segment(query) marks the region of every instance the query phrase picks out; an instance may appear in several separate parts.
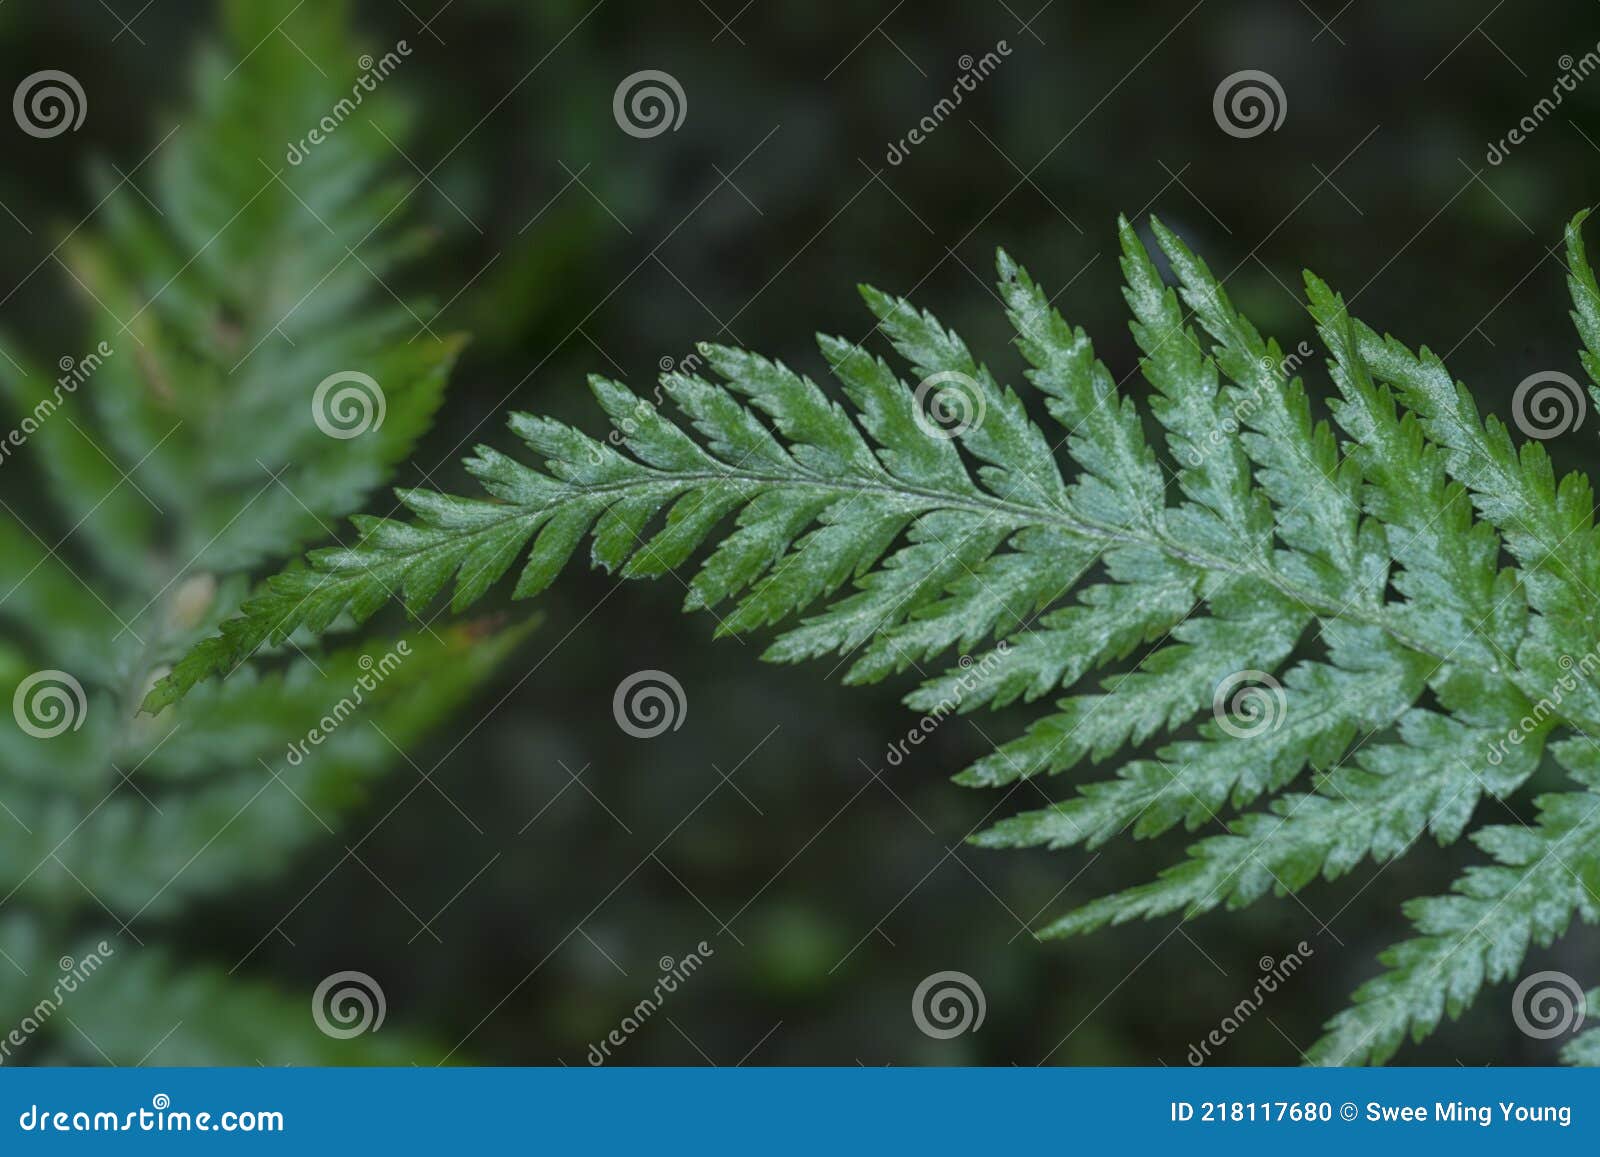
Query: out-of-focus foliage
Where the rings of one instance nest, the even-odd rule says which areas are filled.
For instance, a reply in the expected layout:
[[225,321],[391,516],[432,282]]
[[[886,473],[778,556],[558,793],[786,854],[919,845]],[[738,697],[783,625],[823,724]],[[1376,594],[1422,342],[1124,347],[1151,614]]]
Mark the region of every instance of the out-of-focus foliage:
[[[372,785],[490,673],[516,636],[460,625],[329,651],[288,643],[282,668],[152,717],[135,714],[149,681],[238,603],[251,568],[288,553],[362,501],[429,425],[459,342],[428,330],[417,302],[397,301],[384,284],[419,238],[403,227],[403,187],[385,182],[389,147],[368,132],[333,132],[295,168],[259,155],[259,140],[298,138],[346,93],[306,57],[355,55],[342,4],[323,4],[297,27],[299,45],[270,34],[290,6],[242,0],[228,4],[222,42],[199,58],[192,109],[147,175],[148,203],[106,169],[100,218],[62,242],[65,273],[83,289],[90,323],[81,356],[50,366],[22,361],[29,342],[11,337],[0,375],[22,443],[7,447],[6,480],[25,470],[45,488],[49,513],[0,510],[0,697],[13,708],[0,727],[0,795],[3,802],[0,1021],[16,1023],[47,996],[72,949],[104,942],[112,954],[27,1041],[29,1059],[125,1063],[339,1063],[426,1058],[399,1030],[341,1042],[317,1030],[304,977],[275,988],[251,979],[242,959],[193,960],[160,944],[196,899],[233,896],[284,871],[309,843],[333,833],[369,798]],[[357,437],[329,436],[330,408],[314,395],[322,378],[356,370],[380,383],[387,413]]]

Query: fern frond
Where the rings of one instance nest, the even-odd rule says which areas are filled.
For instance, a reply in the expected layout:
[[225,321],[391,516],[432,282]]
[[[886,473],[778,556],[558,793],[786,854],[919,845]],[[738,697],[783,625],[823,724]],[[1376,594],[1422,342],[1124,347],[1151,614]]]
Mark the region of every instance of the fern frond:
[[[453,609],[469,607],[516,567],[513,599],[543,591],[588,535],[592,563],[627,577],[649,577],[692,564],[687,608],[716,610],[721,634],[802,618],[774,640],[765,657],[786,662],[839,654],[849,682],[872,682],[914,667],[925,679],[907,704],[938,716],[1069,692],[1050,712],[957,777],[975,787],[1058,773],[1157,740],[1155,750],[1050,806],[1003,820],[974,839],[983,846],[1093,846],[1122,835],[1213,829],[1155,881],[1086,904],[1043,930],[1061,936],[1123,921],[1240,905],[1401,855],[1426,833],[1447,844],[1465,833],[1482,798],[1509,799],[1538,769],[1548,743],[1583,788],[1595,786],[1580,745],[1600,727],[1592,605],[1600,564],[1587,480],[1556,479],[1542,446],[1516,444],[1426,348],[1417,353],[1352,318],[1338,292],[1307,274],[1307,305],[1329,359],[1331,421],[1317,420],[1294,360],[1239,312],[1208,266],[1157,221],[1151,228],[1178,285],[1168,287],[1137,231],[1120,222],[1125,294],[1162,445],[1147,442],[1141,409],[1028,273],[1002,252],[997,289],[1051,427],[929,312],[869,287],[862,296],[908,371],[837,337],[818,340],[844,401],[784,365],[722,346],[701,349],[718,382],[674,372],[661,379],[676,418],[603,377],[589,383],[614,432],[604,440],[529,414],[510,419],[535,464],[481,446],[467,464],[488,497],[400,491],[411,520],[357,519],[358,543],[312,553],[309,566],[269,579],[148,697],[153,712],[290,635],[366,618],[397,594],[418,615],[448,591]],[[1480,827],[1472,839],[1501,866],[1470,871],[1454,897],[1410,906],[1423,937],[1388,956],[1394,971],[1365,988],[1314,1055],[1325,1060],[1384,1059],[1407,1029],[1419,1036],[1579,915],[1596,915],[1580,887],[1594,870],[1588,790],[1544,795],[1533,832]],[[1600,299],[1577,230],[1568,230],[1574,312],[1590,369],[1600,368]],[[952,650],[966,657],[942,675],[922,667]],[[1088,674],[1138,654],[1137,661],[1075,691]],[[1575,872],[1553,872],[1556,850]]]

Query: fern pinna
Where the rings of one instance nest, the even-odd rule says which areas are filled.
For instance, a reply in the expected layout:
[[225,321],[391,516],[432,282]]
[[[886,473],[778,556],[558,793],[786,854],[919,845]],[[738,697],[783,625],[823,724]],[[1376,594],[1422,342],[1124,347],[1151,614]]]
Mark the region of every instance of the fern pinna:
[[[1140,411],[1025,270],[1001,254],[998,290],[1076,475],[1064,476],[1052,439],[956,335],[906,301],[866,288],[862,295],[918,385],[858,344],[824,337],[820,347],[846,398],[843,404],[788,366],[734,348],[701,347],[719,381],[673,372],[660,380],[682,422],[603,377],[590,384],[616,431],[604,441],[545,418],[517,413],[509,423],[543,468],[482,446],[466,464],[489,498],[400,491],[414,520],[358,519],[359,544],[313,553],[310,567],[272,578],[151,694],[156,710],[265,645],[370,615],[396,591],[416,613],[452,584],[455,610],[474,603],[523,556],[513,598],[545,589],[588,533],[595,564],[641,578],[675,569],[716,536],[688,587],[688,607],[714,611],[721,632],[746,631],[810,611],[766,651],[774,661],[849,655],[848,682],[874,682],[955,649],[995,648],[911,693],[913,710],[994,707],[1070,689],[1095,668],[1147,649],[1134,669],[1074,695],[957,778],[987,787],[1063,772],[1202,719],[1155,752],[1049,806],[1006,819],[974,839],[989,847],[1091,847],[1121,834],[1216,828],[1155,881],[1085,904],[1043,930],[1059,937],[1130,919],[1232,907],[1399,855],[1426,833],[1445,844],[1462,836],[1484,796],[1501,801],[1529,779],[1547,751],[1572,778],[1572,789],[1539,797],[1535,824],[1479,826],[1470,837],[1494,863],[1468,869],[1450,895],[1408,903],[1417,936],[1395,948],[1309,1055],[1322,1064],[1379,1061],[1517,970],[1530,944],[1548,944],[1576,915],[1600,917],[1600,693],[1595,684],[1600,548],[1586,479],[1558,479],[1538,442],[1517,445],[1426,348],[1416,352],[1352,319],[1338,293],[1308,274],[1308,302],[1331,367],[1333,425],[1313,418],[1307,393],[1277,344],[1240,315],[1209,268],[1157,221],[1151,227],[1178,286],[1169,288],[1137,231],[1120,223],[1127,301],[1166,454],[1148,442]],[[1590,376],[1600,370],[1600,297],[1579,236],[1580,217],[1567,232],[1572,294]],[[1594,1059],[1594,1030],[1568,1044],[1569,1060]],[[1318,654],[1285,667],[1298,647]]]
[[[59,253],[83,295],[88,325],[69,373],[27,362],[18,342],[5,339],[0,382],[16,423],[0,473],[0,693],[12,709],[0,731],[0,1019],[13,1030],[0,1063],[404,1063],[419,1055],[401,1030],[337,1041],[317,1030],[307,1000],[321,973],[276,986],[259,978],[273,945],[247,959],[191,960],[170,945],[185,938],[185,913],[282,872],[370,796],[370,784],[490,673],[512,639],[460,626],[293,659],[269,676],[246,672],[156,719],[136,711],[152,677],[238,607],[252,569],[293,554],[366,499],[432,421],[458,343],[419,330],[418,303],[398,303],[381,283],[416,246],[417,234],[398,227],[408,185],[385,185],[393,150],[368,124],[346,124],[296,167],[260,159],[260,142],[296,140],[340,99],[358,58],[339,3],[306,7],[291,39],[273,34],[293,0],[233,0],[224,41],[201,57],[194,104],[125,181],[106,181],[92,218],[70,233]],[[386,415],[358,438],[332,438],[318,426],[313,389],[320,378],[357,369],[383,385]],[[360,711],[298,760],[293,752],[338,704],[359,694]],[[67,1013],[48,1016],[58,964],[73,989]],[[401,132],[380,92],[364,110]],[[74,976],[91,951],[100,965],[91,977]]]

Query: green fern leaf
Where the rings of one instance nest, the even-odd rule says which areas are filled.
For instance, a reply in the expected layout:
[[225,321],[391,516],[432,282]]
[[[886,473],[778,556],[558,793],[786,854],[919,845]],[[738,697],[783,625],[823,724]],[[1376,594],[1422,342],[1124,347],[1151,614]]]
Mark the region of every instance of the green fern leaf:
[[[929,312],[871,288],[862,295],[909,374],[858,345],[823,336],[819,347],[844,400],[777,362],[717,346],[701,352],[720,382],[671,373],[660,384],[683,417],[673,418],[608,379],[590,384],[614,431],[606,441],[533,415],[510,419],[533,464],[484,447],[467,463],[488,499],[401,491],[412,520],[358,520],[359,542],[311,554],[309,566],[269,579],[149,696],[155,711],[291,635],[367,618],[396,594],[418,615],[449,589],[455,610],[471,605],[520,563],[513,598],[544,590],[588,535],[594,564],[636,578],[696,565],[686,606],[716,611],[723,634],[790,621],[765,654],[781,662],[842,655],[850,682],[873,682],[915,667],[924,677],[907,704],[935,717],[1065,693],[1049,712],[956,777],[974,787],[1053,775],[1150,743],[1155,751],[1043,808],[1008,818],[974,838],[981,846],[1091,847],[1115,838],[1206,828],[1185,859],[1149,882],[1079,906],[1043,931],[1063,936],[1142,917],[1195,917],[1398,857],[1426,834],[1447,845],[1468,832],[1482,798],[1509,799],[1535,775],[1548,745],[1578,789],[1541,795],[1534,829],[1478,827],[1470,838],[1496,865],[1469,870],[1452,896],[1407,905],[1421,935],[1384,956],[1390,971],[1367,985],[1312,1054],[1325,1062],[1380,1060],[1519,968],[1527,948],[1560,935],[1573,915],[1595,919],[1600,784],[1583,746],[1600,722],[1591,591],[1600,587],[1600,554],[1587,479],[1556,479],[1546,451],[1487,418],[1439,361],[1351,318],[1339,293],[1308,274],[1307,305],[1329,359],[1331,421],[1318,421],[1294,360],[1239,313],[1210,269],[1158,221],[1151,228],[1178,285],[1168,287],[1136,230],[1120,222],[1125,293],[1161,445],[1149,443],[1141,409],[1032,277],[1002,252],[997,287],[1049,425]],[[1600,294],[1584,253],[1578,218],[1567,232],[1574,314],[1591,374],[1600,367]],[[922,666],[956,650],[964,658],[941,675]],[[1078,686],[1094,670],[1116,664],[1095,688]]]
[[[329,65],[357,60],[342,3],[230,0],[224,42],[201,58],[194,106],[138,176],[154,201],[112,184],[94,222],[74,231],[63,257],[89,296],[89,326],[73,389],[26,361],[0,369],[3,393],[31,438],[7,457],[8,471],[37,469],[45,484],[23,507],[0,510],[0,693],[14,708],[0,734],[7,835],[0,847],[0,940],[43,965],[29,976],[51,976],[64,930],[106,920],[116,957],[74,993],[72,1019],[52,1019],[28,1044],[38,1058],[136,1063],[159,1041],[158,1063],[396,1063],[426,1055],[400,1030],[373,1041],[338,1041],[316,1030],[307,999],[188,960],[159,942],[196,898],[227,894],[285,871],[369,799],[374,784],[495,669],[523,633],[460,623],[339,649],[298,638],[274,673],[243,672],[156,719],[138,715],[138,703],[167,666],[236,612],[253,568],[291,556],[367,499],[430,424],[461,339],[434,333],[423,303],[397,300],[380,281],[414,250],[416,237],[399,226],[407,189],[386,183],[392,150],[370,126],[352,123],[327,137],[299,167],[260,160],[260,142],[296,140],[349,91]],[[331,437],[317,389],[330,375],[357,373],[377,383],[384,408],[357,437]],[[363,103],[362,113],[398,132],[402,112],[383,89]],[[31,715],[54,686],[68,718]]]

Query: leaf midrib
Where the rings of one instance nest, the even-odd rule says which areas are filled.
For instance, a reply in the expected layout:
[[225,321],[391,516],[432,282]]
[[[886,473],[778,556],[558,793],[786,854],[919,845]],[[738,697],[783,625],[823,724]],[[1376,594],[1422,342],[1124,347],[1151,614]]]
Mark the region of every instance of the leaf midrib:
[[[1274,570],[1239,565],[1235,560],[1183,545],[1154,528],[1118,526],[1058,507],[1029,505],[978,492],[961,494],[894,480],[894,484],[858,475],[840,483],[802,473],[792,475],[734,471],[670,472],[650,468],[654,476],[580,486],[565,482],[567,493],[541,508],[512,503],[507,518],[467,531],[467,537],[488,536],[515,519],[546,516],[567,503],[658,487],[687,490],[710,484],[735,482],[758,488],[785,488],[828,492],[844,498],[874,493],[934,508],[957,509],[985,515],[1005,515],[1016,525],[1043,525],[1112,544],[1149,547],[1197,568],[1261,580],[1320,619],[1360,623],[1379,629],[1405,647],[1445,663],[1477,667],[1504,679],[1505,673],[1471,657],[1427,643],[1402,629],[1383,614],[1365,610],[1355,603],[1338,604],[1298,585]],[[432,547],[425,544],[411,551],[385,552],[385,560],[405,564],[405,559],[425,556]],[[1545,694],[1544,690],[1524,685],[1520,676],[1510,678],[1520,691],[1537,700]]]

